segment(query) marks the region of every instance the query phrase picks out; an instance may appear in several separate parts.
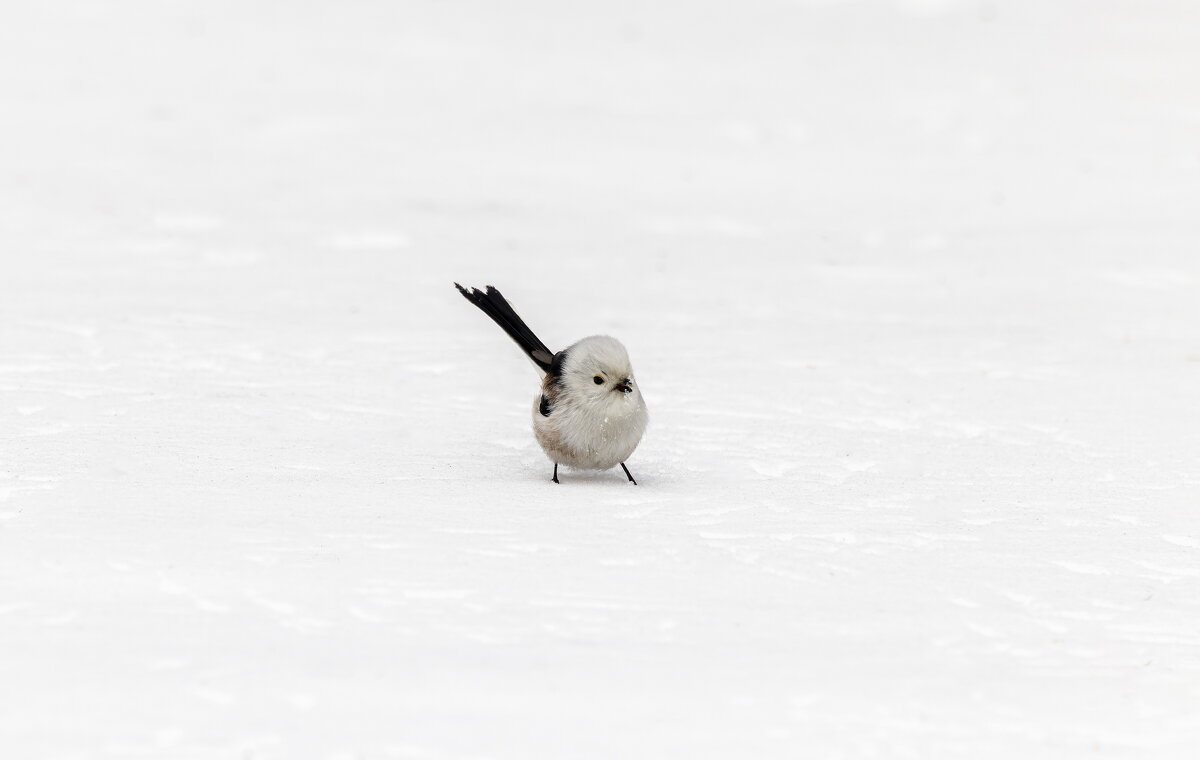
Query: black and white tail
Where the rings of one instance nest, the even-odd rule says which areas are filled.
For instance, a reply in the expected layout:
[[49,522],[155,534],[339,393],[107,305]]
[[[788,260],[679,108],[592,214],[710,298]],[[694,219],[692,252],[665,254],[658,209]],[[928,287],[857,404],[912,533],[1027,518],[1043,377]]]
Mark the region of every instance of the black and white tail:
[[463,296],[486,314],[510,336],[542,372],[546,373],[550,372],[554,354],[545,345],[529,328],[498,290],[489,285],[484,292],[474,288],[467,289],[458,284],[454,283]]

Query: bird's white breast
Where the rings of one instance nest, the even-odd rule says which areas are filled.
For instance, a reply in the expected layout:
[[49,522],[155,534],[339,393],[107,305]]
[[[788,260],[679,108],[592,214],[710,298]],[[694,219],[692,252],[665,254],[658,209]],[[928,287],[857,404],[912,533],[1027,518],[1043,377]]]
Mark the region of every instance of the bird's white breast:
[[596,403],[560,398],[555,404],[551,415],[547,417],[540,414],[540,395],[535,401],[533,411],[533,424],[535,435],[546,454],[553,461],[581,469],[609,469],[625,461],[634,451],[642,438],[648,422],[648,413],[640,392],[628,393],[614,393],[612,398],[605,398]]

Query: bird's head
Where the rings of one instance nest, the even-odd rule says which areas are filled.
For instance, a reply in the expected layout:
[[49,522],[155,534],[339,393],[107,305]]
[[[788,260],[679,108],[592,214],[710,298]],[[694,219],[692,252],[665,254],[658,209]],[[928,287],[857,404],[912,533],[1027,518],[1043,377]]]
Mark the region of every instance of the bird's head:
[[626,350],[620,342],[610,336],[590,336],[579,341],[566,349],[560,381],[572,396],[588,403],[610,407],[619,410],[625,408],[632,410],[641,404],[640,392],[634,380],[632,367]]

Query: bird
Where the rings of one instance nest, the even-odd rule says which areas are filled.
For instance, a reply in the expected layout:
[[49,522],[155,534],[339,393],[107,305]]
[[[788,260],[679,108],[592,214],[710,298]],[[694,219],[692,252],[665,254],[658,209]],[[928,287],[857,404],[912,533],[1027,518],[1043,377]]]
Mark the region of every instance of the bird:
[[532,425],[536,440],[554,465],[552,482],[559,484],[558,470],[559,464],[582,470],[608,470],[620,464],[631,484],[638,485],[625,462],[640,443],[648,423],[648,412],[626,349],[617,339],[606,335],[595,335],[583,338],[558,352],[552,352],[531,330],[499,291],[489,284],[484,290],[465,288],[455,281],[458,291],[502,328],[532,362],[542,379],[541,388],[533,403]]

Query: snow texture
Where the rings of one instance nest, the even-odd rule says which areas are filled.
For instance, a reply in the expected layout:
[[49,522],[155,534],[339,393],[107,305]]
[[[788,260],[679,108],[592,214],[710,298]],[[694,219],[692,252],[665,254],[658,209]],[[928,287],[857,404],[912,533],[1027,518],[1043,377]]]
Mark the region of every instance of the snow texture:
[[[6,758],[322,758],[1193,758],[1200,734],[1200,5],[1169,0],[746,0],[735,2],[278,2],[49,0],[7,4],[0,30],[0,257],[0,753]],[[452,281],[498,285],[552,349],[596,332],[617,335],[629,349],[652,416],[631,472],[563,473],[557,487],[528,427],[537,380],[514,345],[451,287]]]

